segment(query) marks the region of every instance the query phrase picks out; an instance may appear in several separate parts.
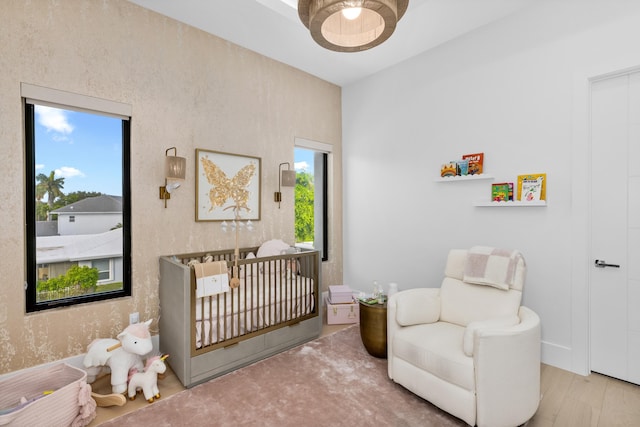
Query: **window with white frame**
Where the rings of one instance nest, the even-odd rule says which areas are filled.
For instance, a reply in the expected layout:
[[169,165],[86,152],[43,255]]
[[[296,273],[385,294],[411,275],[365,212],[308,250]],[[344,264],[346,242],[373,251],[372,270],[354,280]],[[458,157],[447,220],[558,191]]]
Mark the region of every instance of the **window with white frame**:
[[327,261],[329,256],[328,249],[328,231],[329,169],[331,150],[331,145],[297,138],[295,143],[294,156],[294,163],[296,171],[295,204],[295,227],[296,245],[302,247],[313,248],[320,251],[323,261]]

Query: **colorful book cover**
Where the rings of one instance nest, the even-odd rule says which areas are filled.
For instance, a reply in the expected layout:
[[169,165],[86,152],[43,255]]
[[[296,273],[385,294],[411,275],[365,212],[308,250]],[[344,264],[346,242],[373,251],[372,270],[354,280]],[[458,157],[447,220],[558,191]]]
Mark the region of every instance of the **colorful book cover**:
[[449,177],[456,176],[457,174],[457,164],[454,162],[448,162],[450,163],[443,164],[441,167],[441,177]]
[[518,175],[518,192],[517,196],[519,201],[527,201],[546,200],[546,174],[530,174],[526,175]]
[[492,183],[492,188],[491,201],[510,201],[509,197],[510,189],[509,183]]
[[461,176],[465,176],[468,175],[468,168],[469,164],[468,160],[461,160],[456,162],[457,164],[457,174]]
[[477,175],[483,173],[483,163],[484,153],[476,153],[474,154],[466,154],[462,156],[462,160],[468,160],[469,164],[468,165],[468,175]]

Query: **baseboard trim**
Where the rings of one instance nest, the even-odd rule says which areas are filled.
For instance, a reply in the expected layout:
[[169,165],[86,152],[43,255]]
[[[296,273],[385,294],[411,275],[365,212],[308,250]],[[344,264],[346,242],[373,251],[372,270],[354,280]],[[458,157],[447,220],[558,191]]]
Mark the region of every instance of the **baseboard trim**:
[[[57,364],[61,363],[65,363],[74,367],[84,370],[83,360],[84,360],[85,353],[73,356],[63,359],[30,367],[0,375],[0,382],[18,374],[28,372],[32,370],[38,369]],[[159,335],[154,335],[156,336],[152,336],[153,353],[159,353]]]
[[572,371],[572,349],[568,347],[549,342],[542,341],[541,346],[541,359],[542,363],[575,373],[582,376],[581,372]]

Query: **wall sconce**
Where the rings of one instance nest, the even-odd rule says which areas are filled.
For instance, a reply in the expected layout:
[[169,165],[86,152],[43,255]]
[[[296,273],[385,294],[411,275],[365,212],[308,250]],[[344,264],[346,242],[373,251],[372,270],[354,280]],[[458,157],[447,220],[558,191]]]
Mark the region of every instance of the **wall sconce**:
[[[279,209],[282,198],[281,187],[295,187],[296,181],[296,174],[295,170],[290,170],[290,163],[284,162],[279,165],[279,182],[278,191],[274,193],[274,201],[279,203]],[[287,165],[287,170],[282,170],[282,165]]]
[[[179,187],[181,184],[176,182],[168,183],[168,179],[177,180],[184,180],[186,173],[186,158],[177,156],[177,151],[176,147],[171,147],[165,151],[165,184],[166,185],[159,187],[159,195],[160,199],[164,200],[165,208],[167,207],[167,201],[170,197],[171,192]],[[172,156],[168,155],[169,150],[174,150],[174,155]]]

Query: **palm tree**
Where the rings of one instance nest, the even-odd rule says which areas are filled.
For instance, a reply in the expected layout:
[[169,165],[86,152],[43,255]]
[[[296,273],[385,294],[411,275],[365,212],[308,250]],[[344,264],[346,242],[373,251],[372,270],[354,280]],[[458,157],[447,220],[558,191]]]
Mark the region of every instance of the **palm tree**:
[[51,171],[49,176],[41,173],[36,176],[36,180],[38,181],[36,188],[36,200],[41,201],[46,194],[47,194],[49,210],[53,209],[55,198],[63,196],[62,190],[64,186],[64,178],[55,178],[55,171]]

